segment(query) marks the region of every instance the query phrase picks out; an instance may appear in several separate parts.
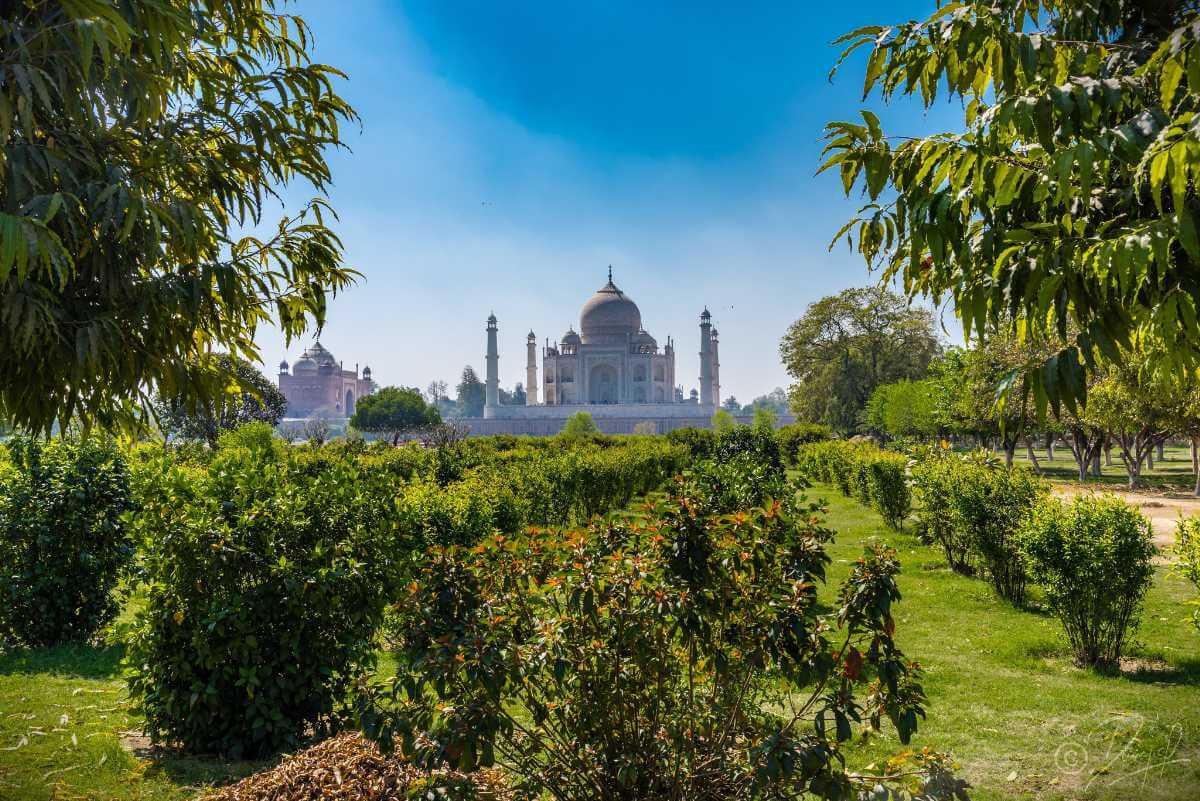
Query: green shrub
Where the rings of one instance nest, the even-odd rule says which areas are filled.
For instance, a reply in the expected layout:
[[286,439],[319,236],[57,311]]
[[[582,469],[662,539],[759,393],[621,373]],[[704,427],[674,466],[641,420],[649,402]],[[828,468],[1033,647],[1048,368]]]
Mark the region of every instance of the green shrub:
[[1152,562],[1155,552],[1148,521],[1133,507],[1113,497],[1078,496],[1070,506],[1052,499],[1041,503],[1020,533],[1020,542],[1031,577],[1045,588],[1046,601],[1063,626],[1077,663],[1084,666],[1114,667],[1118,662],[1128,635],[1136,628],[1143,601],[1155,574]]
[[686,447],[692,460],[709,458],[716,443],[716,433],[710,430],[688,427],[669,431],[665,436],[668,442]]
[[812,443],[827,440],[832,436],[829,427],[822,424],[808,423],[794,423],[780,427],[775,433],[783,459],[788,465],[795,466],[797,462],[798,451],[801,446]]
[[[1186,580],[1190,581],[1200,595],[1200,517],[1187,517],[1181,516],[1176,526],[1176,541],[1174,552],[1178,560],[1176,569]],[[1200,597],[1190,602],[1196,608],[1193,612],[1193,622],[1200,630]]]
[[924,541],[941,545],[949,567],[956,572],[966,575],[973,574],[973,554],[969,532],[956,517],[955,493],[963,462],[951,455],[937,455],[913,462],[910,470],[914,497],[917,505],[916,523],[918,532]]
[[117,605],[112,593],[123,569],[128,565],[134,551],[121,516],[131,508],[129,469],[113,444],[92,437],[45,440],[14,438],[0,448],[8,450],[10,463],[0,470],[0,635],[33,647],[87,640],[116,615]]
[[157,475],[143,480],[143,508],[135,523],[146,548],[147,602],[127,651],[130,693],[154,742],[174,744],[192,752],[256,758],[294,745],[308,732],[324,733],[334,724],[339,704],[373,660],[372,636],[397,575],[388,543],[381,542],[391,489],[383,474],[362,472],[352,461],[312,449],[232,448],[219,452],[206,471],[160,462]]
[[[639,524],[598,520],[586,531],[538,531],[535,536],[491,538],[476,549],[435,549],[397,611],[398,676],[361,702],[360,723],[369,735],[425,765],[444,763],[465,771],[502,761],[532,797],[579,801],[598,799],[856,797],[885,788],[846,773],[837,744],[853,738],[858,727],[878,729],[886,716],[906,742],[918,725],[924,697],[913,667],[895,645],[892,605],[898,598],[895,554],[883,548],[869,550],[852,568],[837,597],[837,613],[823,613],[817,590],[828,562],[820,508],[793,499],[723,515],[731,500],[723,464],[702,464]],[[921,771],[935,772],[948,793],[959,787],[936,756],[922,754],[911,768],[894,770],[914,780]]]
[[880,449],[871,443],[831,440],[802,445],[796,449],[795,464],[802,473],[815,480],[836,484],[841,492],[848,497],[853,497],[878,512],[889,527],[900,528],[911,509],[911,492],[907,482],[907,459],[898,454]]
[[782,472],[785,467],[779,444],[772,431],[744,426],[740,426],[716,435],[707,458],[725,461],[741,455],[747,455],[767,465],[773,470]]
[[1024,603],[1027,575],[1017,536],[1038,502],[1048,492],[1045,483],[1024,468],[990,468],[963,461],[952,477],[951,496],[953,507],[953,523],[967,540],[972,551],[986,569],[989,579],[999,596],[1015,604]]
[[907,459],[899,454],[881,452],[869,460],[866,467],[868,490],[871,505],[881,515],[888,526],[897,529],[902,528],[903,522],[911,510],[911,495],[907,475]]

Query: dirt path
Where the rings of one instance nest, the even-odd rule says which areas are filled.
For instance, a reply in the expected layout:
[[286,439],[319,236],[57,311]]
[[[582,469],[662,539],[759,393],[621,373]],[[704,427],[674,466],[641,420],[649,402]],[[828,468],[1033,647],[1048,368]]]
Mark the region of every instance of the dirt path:
[[1137,507],[1151,521],[1155,544],[1161,549],[1165,550],[1173,547],[1176,522],[1180,514],[1191,516],[1200,515],[1200,499],[1189,495],[1144,490],[1135,492],[1115,488],[1086,486],[1078,484],[1054,482],[1052,491],[1056,496],[1069,498],[1088,493],[1099,493],[1112,494]]

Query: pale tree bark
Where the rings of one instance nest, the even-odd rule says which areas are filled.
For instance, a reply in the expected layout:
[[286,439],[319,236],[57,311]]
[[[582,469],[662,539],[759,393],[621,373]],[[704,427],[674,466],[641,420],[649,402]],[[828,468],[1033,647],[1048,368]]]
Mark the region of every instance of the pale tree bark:
[[1027,452],[1027,456],[1033,465],[1036,473],[1040,475],[1042,474],[1040,463],[1035,453],[1032,445],[1032,441],[1030,437],[1025,437],[1025,444]]

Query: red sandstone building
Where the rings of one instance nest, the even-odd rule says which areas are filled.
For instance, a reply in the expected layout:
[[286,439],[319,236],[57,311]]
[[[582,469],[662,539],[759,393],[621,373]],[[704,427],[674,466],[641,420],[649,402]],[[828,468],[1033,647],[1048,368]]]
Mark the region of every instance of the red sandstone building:
[[364,367],[360,374],[357,364],[354,370],[343,369],[343,365],[317,341],[311,348],[306,349],[290,369],[286,360],[279,365],[278,386],[287,401],[287,418],[318,416],[345,418],[352,415],[358,399],[372,393],[375,388],[369,367]]

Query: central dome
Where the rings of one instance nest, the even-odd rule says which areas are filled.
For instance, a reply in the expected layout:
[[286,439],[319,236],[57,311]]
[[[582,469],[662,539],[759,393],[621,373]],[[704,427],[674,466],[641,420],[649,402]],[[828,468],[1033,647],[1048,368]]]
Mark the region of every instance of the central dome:
[[635,302],[616,287],[612,280],[610,267],[609,280],[583,306],[580,317],[580,332],[584,344],[624,344],[629,336],[637,334],[642,327],[640,312]]

